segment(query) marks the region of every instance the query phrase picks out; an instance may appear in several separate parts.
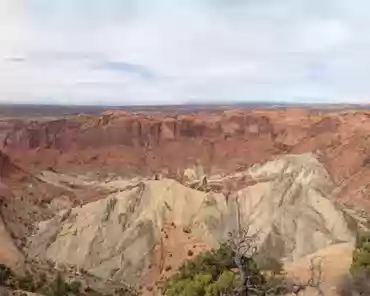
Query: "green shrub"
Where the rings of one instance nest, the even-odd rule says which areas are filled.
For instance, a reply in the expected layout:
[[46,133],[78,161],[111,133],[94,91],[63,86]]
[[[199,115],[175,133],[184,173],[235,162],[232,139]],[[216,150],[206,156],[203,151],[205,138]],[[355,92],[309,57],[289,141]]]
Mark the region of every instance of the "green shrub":
[[283,264],[283,263],[275,258],[266,256],[257,255],[255,259],[256,262],[261,271],[268,271],[272,273],[272,274],[279,275],[284,271]]
[[79,295],[80,293],[81,287],[81,285],[82,287],[81,282],[77,281],[74,281],[70,283],[68,287],[68,290],[75,295]]
[[5,285],[9,279],[13,276],[13,274],[10,268],[9,268],[3,264],[0,264],[0,285]]
[[217,281],[211,284],[207,287],[205,295],[208,296],[219,295],[232,294],[234,290],[241,286],[241,281],[240,276],[233,272],[228,270],[225,270],[220,276],[217,280]]
[[211,295],[209,291],[214,291],[218,288],[217,284],[219,279],[225,285],[225,274],[221,279],[221,276],[224,272],[236,267],[233,258],[233,254],[230,248],[226,244],[222,244],[217,250],[213,250],[202,253],[193,259],[186,262],[179,268],[178,272],[165,282],[162,288],[163,293],[168,296],[176,296],[174,295],[185,296]]
[[370,274],[370,233],[366,232],[363,232],[358,235],[356,243],[356,248],[353,253],[353,261],[351,266],[351,270],[350,270],[352,275],[365,274]]
[[47,289],[43,292],[48,296],[64,296],[68,295],[69,290],[69,286],[68,285],[64,280],[62,276],[58,273],[57,277],[55,279]]
[[357,237],[355,250],[353,252],[352,264],[350,270],[350,276],[344,279],[339,288],[340,292],[342,296],[365,295],[370,295],[370,232],[360,232]]
[[235,268],[235,264],[233,260],[233,254],[230,248],[226,244],[222,244],[219,249],[206,252],[200,254],[192,260],[186,262],[180,267],[178,275],[181,278],[191,278],[199,274],[208,274],[212,276],[212,279],[216,279],[223,271],[228,269]]
[[192,296],[205,295],[208,288],[212,281],[212,276],[209,274],[199,274],[191,278],[185,278],[173,281],[168,287],[166,291],[166,296]]
[[[179,269],[177,273],[164,282],[162,286],[162,293],[167,296],[207,296],[230,295],[235,295],[243,289],[243,280],[240,275],[234,260],[234,253],[228,245],[224,244],[218,249],[205,252],[200,254],[191,260],[184,263]],[[249,279],[249,285],[253,286],[254,292],[250,289],[249,296],[260,295],[266,295],[265,291],[275,288],[274,292],[281,293],[286,292],[285,286],[281,285],[284,279],[282,276],[278,277],[275,276],[267,277],[261,272],[253,258],[242,257],[242,264],[245,272]]]
[[30,292],[34,292],[36,291],[36,287],[34,281],[31,274],[28,272],[26,272],[26,274],[24,277],[18,278],[18,287],[22,290]]
[[357,274],[357,275],[349,277],[344,278],[338,290],[341,296],[351,296],[366,295],[370,295],[370,277],[362,274]]

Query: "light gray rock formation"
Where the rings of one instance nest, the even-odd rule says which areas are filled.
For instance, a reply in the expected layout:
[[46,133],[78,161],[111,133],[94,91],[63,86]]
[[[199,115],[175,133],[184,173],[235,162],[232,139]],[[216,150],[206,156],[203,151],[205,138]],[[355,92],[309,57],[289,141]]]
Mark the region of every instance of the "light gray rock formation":
[[355,237],[355,226],[331,200],[332,184],[325,170],[313,154],[283,156],[271,162],[250,168],[247,174],[259,182],[236,192],[226,201],[225,196],[220,193],[207,193],[188,188],[172,180],[165,179],[140,183],[137,187],[117,192],[102,200],[65,212],[51,220],[42,222],[29,244],[30,254],[34,257],[44,258],[63,264],[76,265],[100,277],[123,280],[138,284],[153,259],[154,248],[160,241],[162,227],[168,223],[191,227],[193,235],[199,236],[210,245],[216,245],[225,238],[226,233],[237,228],[239,211],[241,227],[250,225],[251,233],[258,232],[258,243],[260,250],[279,258],[291,261],[330,245],[342,242],[354,243]]

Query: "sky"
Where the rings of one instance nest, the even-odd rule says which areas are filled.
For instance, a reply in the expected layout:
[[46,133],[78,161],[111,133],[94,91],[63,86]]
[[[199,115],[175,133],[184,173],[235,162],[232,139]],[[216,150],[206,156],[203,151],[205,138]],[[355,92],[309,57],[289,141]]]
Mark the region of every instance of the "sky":
[[258,101],[320,103],[346,102],[369,103],[370,97],[370,2],[361,0],[121,0],[0,0],[0,103],[80,104],[131,105],[236,102]]

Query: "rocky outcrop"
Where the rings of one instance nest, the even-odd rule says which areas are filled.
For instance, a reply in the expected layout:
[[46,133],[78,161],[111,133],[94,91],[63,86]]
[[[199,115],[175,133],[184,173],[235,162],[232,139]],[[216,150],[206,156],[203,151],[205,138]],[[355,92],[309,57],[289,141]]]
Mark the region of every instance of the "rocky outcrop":
[[270,135],[273,129],[268,118],[253,115],[243,112],[230,113],[225,116],[183,116],[166,117],[157,115],[133,114],[121,112],[106,113],[99,117],[73,118],[40,123],[34,122],[23,127],[19,126],[9,133],[4,142],[4,146],[13,149],[32,149],[41,148],[70,149],[75,146],[81,149],[92,147],[107,147],[117,145],[141,147],[155,147],[166,141],[197,138],[208,139],[223,139],[236,136],[244,138],[253,136]]
[[205,114],[173,116],[166,116],[153,114],[111,113],[104,114],[99,117],[77,117],[47,122],[27,124],[15,127],[13,131],[8,133],[4,142],[5,149],[20,163],[31,164],[40,167],[57,167],[66,170],[76,167],[84,167],[106,168],[110,170],[133,172],[137,174],[151,174],[158,172],[173,176],[177,171],[199,162],[206,166],[208,171],[213,167],[219,167],[233,169],[247,151],[255,151],[259,146],[259,152],[248,158],[246,162],[250,164],[264,160],[269,156],[278,152],[272,140],[274,136],[273,127],[267,117],[254,115],[247,112],[235,112],[221,114]]
[[[32,230],[32,224],[36,221],[41,221],[49,218],[54,215],[54,209],[61,200],[69,200],[74,201],[75,196],[74,192],[56,184],[49,183],[34,175],[30,172],[15,164],[9,156],[0,151],[0,246],[9,245],[5,248],[11,253],[16,254],[12,245],[21,250],[24,245],[25,237],[29,235]],[[0,253],[0,263],[3,261]]]
[[99,116],[79,116],[50,121],[19,122],[7,128],[3,143],[5,151],[19,164],[43,169],[53,167],[66,172],[76,170],[104,170],[121,174],[149,175],[160,174],[171,178],[178,177],[186,168],[201,165],[205,174],[209,175],[218,172],[232,172],[237,167],[247,167],[255,163],[266,161],[277,155],[292,153],[298,154],[310,152],[317,153],[327,169],[341,194],[342,202],[353,204],[370,209],[369,188],[367,180],[370,176],[368,135],[370,130],[369,113],[365,111],[349,112],[321,112],[297,109],[285,110],[245,110],[200,112],[189,115],[178,115],[151,113],[107,112]]
[[12,163],[8,155],[4,154],[1,150],[0,152],[0,178],[5,178],[7,177],[18,170],[16,166]]
[[261,248],[275,257],[284,257],[293,261],[305,255],[334,243],[353,241],[354,237],[352,231],[356,229],[354,220],[343,213],[330,199],[334,188],[327,172],[315,157],[311,153],[298,156],[286,156],[261,166],[259,165],[252,167],[249,171],[253,179],[271,179],[269,181],[256,184],[238,192],[238,198],[242,215],[243,224],[251,224],[254,230],[259,232],[259,237],[262,242]]
[[20,273],[23,272],[24,266],[24,256],[15,244],[6,227],[0,214],[0,264],[4,264],[11,268],[15,271]]
[[23,254],[20,252],[12,238],[9,231],[6,226],[3,219],[3,215],[4,209],[7,205],[7,201],[13,199],[12,193],[8,186],[3,182],[4,178],[6,179],[17,169],[11,162],[9,157],[0,151],[0,264],[4,264],[12,268],[17,271],[21,271],[23,269],[24,259]]
[[120,190],[104,199],[61,213],[53,219],[40,223],[37,231],[30,241],[29,246],[31,256],[54,261],[58,263],[76,265],[100,277],[116,279],[139,283],[153,262],[157,247],[161,242],[161,231],[165,225],[172,224],[201,239],[209,246],[214,246],[224,239],[228,232],[240,227],[250,227],[250,234],[258,232],[258,245],[261,251],[277,258],[292,261],[330,245],[345,242],[354,243],[355,223],[331,202],[332,184],[327,172],[313,154],[285,156],[262,165],[257,165],[246,171],[257,183],[238,191],[227,198],[221,193],[205,192],[194,190],[168,179],[140,183],[135,187]]
[[[147,269],[151,262],[155,246],[160,243],[160,230],[168,220],[178,225],[185,225],[192,224],[199,215],[199,211],[204,200],[204,193],[191,190],[172,180],[163,180],[144,183],[133,189],[115,194],[107,198],[67,212],[61,213],[58,217],[40,224],[38,233],[33,237],[30,247],[31,252],[35,257],[45,256],[60,263],[76,265],[100,276],[107,278],[125,279],[130,282],[137,282],[140,277]],[[222,204],[222,196],[218,194],[219,203]]]

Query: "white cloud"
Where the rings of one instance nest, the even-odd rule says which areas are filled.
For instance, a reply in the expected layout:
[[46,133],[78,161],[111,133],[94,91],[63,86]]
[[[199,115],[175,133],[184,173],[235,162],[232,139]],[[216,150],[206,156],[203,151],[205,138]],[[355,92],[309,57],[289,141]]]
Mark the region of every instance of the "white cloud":
[[[370,91],[367,82],[370,71],[368,53],[370,42],[366,29],[369,4],[363,0],[354,0],[350,9],[344,0],[327,0],[325,5],[320,1],[288,0],[284,1],[270,0],[259,1],[191,0],[187,1],[169,0],[106,0],[0,0],[0,102],[20,102],[91,103],[108,103],[112,104],[184,102],[203,99],[208,100],[298,100],[338,100],[349,97],[367,97]],[[103,70],[95,67],[105,61],[115,61],[143,67],[156,75],[154,79],[145,79],[136,73]]]

